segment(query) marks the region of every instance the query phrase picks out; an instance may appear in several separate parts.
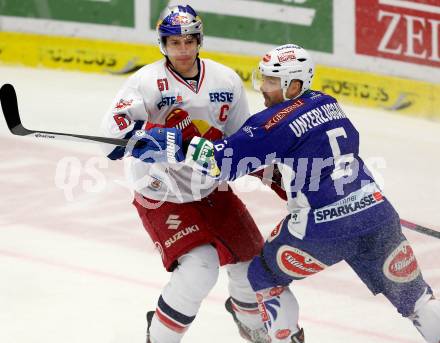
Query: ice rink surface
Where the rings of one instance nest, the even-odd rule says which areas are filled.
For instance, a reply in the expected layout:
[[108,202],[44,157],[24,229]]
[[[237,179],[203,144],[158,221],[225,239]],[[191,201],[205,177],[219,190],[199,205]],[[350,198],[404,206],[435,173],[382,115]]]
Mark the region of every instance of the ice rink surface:
[[[107,161],[95,144],[36,140],[38,139],[11,136],[2,117],[0,129],[0,343],[126,343],[145,342],[145,312],[154,308],[162,286],[167,282],[169,275],[162,269],[160,257],[149,240],[131,204],[132,195],[124,182],[124,163]],[[361,154],[374,171],[386,194],[403,218],[440,231],[440,124],[386,112],[342,106],[361,133]],[[347,265],[342,262],[306,280],[291,285],[301,305],[300,321],[305,328],[307,343],[368,343],[415,343],[423,341],[410,322],[400,317],[383,296],[372,296]],[[31,129],[96,135],[101,118],[126,77],[0,66],[0,84],[11,83],[16,87],[21,115],[25,126]],[[232,321],[222,305],[227,295],[226,275],[223,270],[218,283],[206,300],[183,342],[199,343],[242,342]],[[286,213],[285,206],[268,190],[245,178],[234,184],[265,236]],[[412,243],[425,278],[440,296],[440,240],[405,230],[406,235]],[[252,111],[261,110],[262,106],[258,93],[248,92]]]

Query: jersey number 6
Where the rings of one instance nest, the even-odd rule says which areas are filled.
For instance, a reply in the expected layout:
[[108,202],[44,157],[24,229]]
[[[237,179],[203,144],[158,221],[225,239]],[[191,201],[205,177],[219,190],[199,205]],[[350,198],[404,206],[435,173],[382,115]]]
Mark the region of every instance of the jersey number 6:
[[333,181],[344,177],[352,176],[353,171],[351,168],[351,164],[354,159],[353,153],[347,154],[342,154],[337,140],[338,137],[342,137],[347,138],[347,134],[344,128],[340,127],[333,129],[326,132],[327,133],[334,160],[335,167],[331,175]]

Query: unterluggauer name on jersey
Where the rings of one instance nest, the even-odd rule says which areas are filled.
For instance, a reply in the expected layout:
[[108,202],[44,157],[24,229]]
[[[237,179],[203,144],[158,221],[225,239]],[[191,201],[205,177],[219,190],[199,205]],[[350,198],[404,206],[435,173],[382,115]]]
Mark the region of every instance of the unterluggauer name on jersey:
[[342,119],[346,118],[346,115],[337,103],[329,103],[316,108],[309,111],[301,115],[290,123],[289,126],[294,133],[296,137],[300,138],[304,134],[310,130],[315,127],[333,120]]

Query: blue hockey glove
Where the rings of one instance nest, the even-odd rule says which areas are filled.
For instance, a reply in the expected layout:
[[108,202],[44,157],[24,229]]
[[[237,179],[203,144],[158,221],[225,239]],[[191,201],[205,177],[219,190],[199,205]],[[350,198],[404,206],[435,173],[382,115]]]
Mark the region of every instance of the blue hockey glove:
[[214,155],[214,147],[213,143],[206,139],[199,137],[193,137],[189,144],[188,149],[186,155],[185,163],[191,166],[192,168],[197,170],[206,175],[208,175],[214,178],[218,177],[220,174],[220,170],[216,162]]
[[160,128],[156,127],[147,131],[141,130],[136,131],[132,138],[137,140],[137,141],[131,153],[132,156],[141,160],[147,163],[158,163],[162,162],[171,163],[177,163],[182,161],[185,159],[182,147],[182,134],[180,130],[175,128]]

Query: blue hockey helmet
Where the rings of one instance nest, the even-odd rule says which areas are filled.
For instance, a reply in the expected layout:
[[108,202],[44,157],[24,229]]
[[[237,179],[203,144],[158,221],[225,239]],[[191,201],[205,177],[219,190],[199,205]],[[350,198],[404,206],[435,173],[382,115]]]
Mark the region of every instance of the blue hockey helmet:
[[201,19],[193,8],[189,5],[183,6],[177,5],[175,6],[171,6],[164,9],[161,14],[157,24],[157,30],[159,47],[162,54],[167,55],[165,47],[165,41],[166,37],[176,35],[197,35],[199,45],[199,49],[202,45],[203,39],[203,24]]

